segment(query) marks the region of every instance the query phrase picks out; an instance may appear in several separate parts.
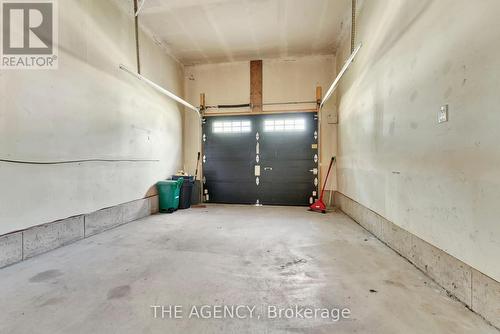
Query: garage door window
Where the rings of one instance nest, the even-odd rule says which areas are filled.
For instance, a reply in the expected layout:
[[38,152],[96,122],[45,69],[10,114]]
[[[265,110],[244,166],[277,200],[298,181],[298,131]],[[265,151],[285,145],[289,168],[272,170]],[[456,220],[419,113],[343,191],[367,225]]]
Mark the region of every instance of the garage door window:
[[246,133],[251,132],[251,122],[249,121],[215,121],[212,128],[213,133]]
[[282,119],[264,120],[264,132],[282,132],[301,131],[305,131],[305,121],[302,117],[297,119]]

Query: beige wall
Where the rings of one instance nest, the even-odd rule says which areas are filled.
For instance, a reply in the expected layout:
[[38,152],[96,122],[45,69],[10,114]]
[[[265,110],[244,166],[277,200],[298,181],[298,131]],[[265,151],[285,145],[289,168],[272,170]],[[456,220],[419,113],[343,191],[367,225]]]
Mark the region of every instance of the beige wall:
[[[325,93],[336,73],[334,56],[313,56],[288,59],[271,59],[263,61],[263,103],[270,103],[290,101],[314,101],[316,86],[322,86]],[[231,63],[185,66],[185,86],[186,96],[189,102],[195,105],[199,105],[199,93],[206,93],[206,104],[211,105],[249,103],[250,93],[250,70],[249,62],[236,62]],[[186,171],[194,174],[197,153],[200,149],[200,139],[199,128],[196,115],[186,115],[185,121],[184,146],[184,160]],[[335,103],[328,103],[322,112],[322,137],[323,149],[322,164],[326,174],[327,165],[331,156],[335,154],[336,124],[328,124],[328,113],[331,120],[335,123]],[[277,106],[266,106],[264,110],[287,110],[301,108],[315,108],[315,104],[305,104],[301,105]],[[229,111],[248,111],[248,109],[232,109]],[[335,183],[333,177],[328,187],[333,187]]]
[[[500,33],[500,2],[496,0],[471,1],[467,0],[375,0],[365,2],[358,19],[358,39],[364,45],[355,63],[342,82],[339,94],[339,121],[338,146],[339,154],[338,185],[341,192],[414,234],[447,252],[495,279],[500,281],[500,156],[498,126],[500,119],[499,105],[500,67],[499,47]],[[437,112],[444,103],[450,106],[449,122],[437,124]],[[337,59],[340,66],[349,52],[349,41],[344,40]]]
[[[59,70],[24,71],[14,70],[0,72],[0,154],[3,159],[49,161],[101,158],[108,159],[148,159],[160,161],[135,163],[127,162],[70,164],[41,166],[0,163],[0,234],[103,208],[144,197],[157,180],[164,178],[180,167],[182,158],[182,108],[118,68],[120,62],[135,69],[135,46],[133,17],[118,9],[113,2],[96,0],[89,1],[65,0],[59,2]],[[141,34],[142,73],[180,95],[183,95],[183,68],[171,59],[145,35]]]

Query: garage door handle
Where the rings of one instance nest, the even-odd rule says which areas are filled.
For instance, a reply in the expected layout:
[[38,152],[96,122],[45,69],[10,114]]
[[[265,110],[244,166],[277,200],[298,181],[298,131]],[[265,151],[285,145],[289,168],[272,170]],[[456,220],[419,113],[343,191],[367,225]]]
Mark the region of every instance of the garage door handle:
[[274,169],[271,167],[264,167],[264,170],[267,171],[271,171]]

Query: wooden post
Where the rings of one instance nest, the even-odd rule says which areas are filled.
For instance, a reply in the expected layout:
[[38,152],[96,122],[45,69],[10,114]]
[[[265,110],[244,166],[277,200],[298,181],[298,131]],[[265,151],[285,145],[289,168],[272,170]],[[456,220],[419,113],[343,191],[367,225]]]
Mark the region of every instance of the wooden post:
[[206,106],[205,97],[205,93],[201,93],[200,96],[200,110],[204,110]]
[[321,86],[317,86],[316,89],[316,100],[318,104],[321,104],[322,98],[322,88]]
[[263,79],[262,60],[256,60],[250,62],[250,104],[253,112],[259,113],[263,111]]

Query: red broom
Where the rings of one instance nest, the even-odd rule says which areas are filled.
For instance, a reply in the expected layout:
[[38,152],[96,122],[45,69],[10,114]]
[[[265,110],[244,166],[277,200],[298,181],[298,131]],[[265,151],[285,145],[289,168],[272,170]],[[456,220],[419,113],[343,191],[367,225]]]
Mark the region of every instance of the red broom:
[[310,210],[315,211],[321,212],[325,214],[326,212],[326,206],[323,200],[324,193],[328,179],[331,169],[336,159],[335,157],[332,157],[329,167],[327,175],[322,189],[320,198],[310,206]]

